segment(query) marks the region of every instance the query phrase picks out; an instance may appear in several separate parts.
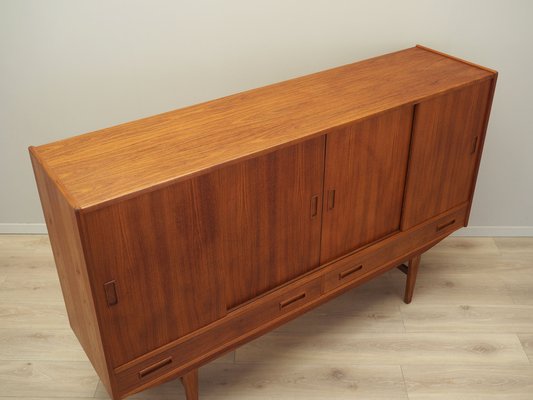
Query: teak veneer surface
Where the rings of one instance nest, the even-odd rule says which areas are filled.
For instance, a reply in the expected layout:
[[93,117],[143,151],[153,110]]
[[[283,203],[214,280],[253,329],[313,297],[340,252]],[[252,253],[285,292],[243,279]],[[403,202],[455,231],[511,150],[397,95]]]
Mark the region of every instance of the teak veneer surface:
[[231,162],[270,151],[324,132],[326,130],[359,120],[405,104],[411,104],[461,86],[492,77],[492,72],[420,47],[416,47],[298,78],[128,123],[30,149],[58,184],[73,207],[79,209],[91,208],[171,182],[177,181]]

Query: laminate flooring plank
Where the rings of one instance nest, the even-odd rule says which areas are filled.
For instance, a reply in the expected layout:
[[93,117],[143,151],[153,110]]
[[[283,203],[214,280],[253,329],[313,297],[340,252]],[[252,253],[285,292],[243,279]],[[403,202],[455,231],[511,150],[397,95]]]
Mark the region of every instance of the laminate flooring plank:
[[19,304],[30,303],[42,303],[40,304],[58,303],[62,304],[64,302],[58,277],[53,271],[44,273],[43,272],[35,273],[32,271],[26,271],[25,267],[19,271],[7,273],[5,279],[0,285],[0,303],[12,301],[15,298]]
[[23,397],[53,397],[57,398],[90,397],[94,395],[98,379],[90,362],[76,361],[28,361],[19,360],[15,361],[0,361],[0,387],[2,396]]
[[38,329],[29,327],[25,328],[0,328],[0,362],[7,360],[37,360],[60,361],[89,361],[73,332],[68,327],[64,329]]
[[35,302],[37,303],[19,302],[16,298],[9,301],[4,301],[0,302],[0,327],[5,328],[26,328],[30,327],[33,329],[69,329],[69,324],[66,309],[64,304],[60,303],[54,303],[46,304]]
[[312,332],[315,334],[335,334],[339,333],[352,334],[363,332],[390,332],[401,333],[405,331],[402,316],[398,308],[393,310],[389,309],[381,309],[377,307],[370,307],[365,310],[356,310],[349,314],[345,313],[332,313],[324,314],[313,311],[301,316],[290,322],[276,329],[277,332],[281,332],[298,334]]
[[529,358],[530,361],[533,365],[533,333],[530,333],[526,334],[519,334],[518,336],[526,353]]
[[461,332],[470,333],[474,332],[487,333],[508,333],[533,332],[533,306],[509,305],[436,305],[410,304],[401,307],[406,332]]
[[[296,362],[285,362],[275,365],[254,364],[248,365],[224,364],[210,364],[199,370],[200,399],[212,399],[253,400],[290,399],[294,400],[321,399],[351,400],[355,398],[359,400],[407,400],[402,374],[399,366],[361,366],[347,365],[339,366],[317,365],[306,365]],[[163,385],[132,396],[131,399],[170,400],[184,399],[183,390],[178,380],[174,380]],[[109,399],[100,383],[95,396],[100,399]]]
[[498,237],[494,239],[496,245],[502,254],[506,256],[515,256],[519,255],[528,256],[533,256],[533,237]]
[[513,334],[449,333],[402,333],[398,334],[388,333],[346,334],[316,334],[312,331],[305,334],[292,334],[272,332],[236,350],[236,363],[283,363],[298,360],[303,363],[314,364],[332,364],[336,365],[353,364],[378,365],[445,364],[498,365],[521,365],[530,363],[517,336]]
[[507,283],[507,286],[515,304],[520,305],[528,305],[533,306],[533,283]]
[[400,302],[403,297],[398,295],[396,284],[390,279],[388,274],[383,274],[354,288],[331,300],[317,308],[320,313],[329,314],[346,314],[348,315],[371,309],[389,310],[391,311],[399,309]]
[[40,235],[0,235],[0,257],[4,254],[16,255],[35,254],[46,254],[51,255],[52,253],[48,235]]
[[523,256],[507,256],[499,255],[493,256],[471,255],[466,253],[461,257],[455,257],[449,258],[441,257],[429,258],[426,254],[422,254],[421,271],[418,272],[425,275],[434,274],[457,275],[465,274],[468,275],[483,275],[488,274],[495,279],[504,279],[507,277],[528,277],[533,268],[533,261]]
[[[420,267],[414,293],[412,304],[436,305],[449,304],[454,304],[459,305],[472,304],[507,305],[514,304],[513,298],[505,283],[493,277],[488,272],[483,275],[477,274],[448,274],[441,271],[435,271],[431,273],[424,270],[424,263]],[[391,271],[390,276],[395,285],[398,295],[404,294],[405,286],[405,276],[401,271]]]
[[[62,398],[60,397],[38,397],[16,396],[10,396],[8,397],[0,396],[0,400],[56,400]],[[75,397],[69,396],[68,399],[71,400],[94,400],[94,397]]]
[[481,256],[495,256],[500,254],[500,249],[496,244],[494,238],[490,237],[462,237],[450,236],[445,239],[429,250],[425,254],[426,258],[450,257],[460,257],[465,254]]
[[506,367],[486,366],[449,366],[425,365],[415,366],[402,366],[402,368],[410,400],[531,400],[533,395],[533,366],[524,366],[514,365]]

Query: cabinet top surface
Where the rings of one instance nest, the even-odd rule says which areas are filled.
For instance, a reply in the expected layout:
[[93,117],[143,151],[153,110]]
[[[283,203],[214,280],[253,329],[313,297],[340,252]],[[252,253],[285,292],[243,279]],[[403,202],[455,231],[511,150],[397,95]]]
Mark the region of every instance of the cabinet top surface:
[[29,149],[57,183],[74,208],[87,209],[158,186],[174,182],[237,160],[260,154],[323,133],[329,129],[376,114],[401,105],[415,102],[466,84],[490,77],[495,73],[417,46],[397,52],[324,71],[116,126]]

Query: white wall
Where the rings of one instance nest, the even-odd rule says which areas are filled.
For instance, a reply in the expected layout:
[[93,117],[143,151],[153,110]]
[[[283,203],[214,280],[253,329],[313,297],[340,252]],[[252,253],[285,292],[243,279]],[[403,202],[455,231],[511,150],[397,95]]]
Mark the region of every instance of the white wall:
[[497,69],[500,73],[471,219],[472,234],[533,234],[533,103],[531,98],[533,91],[533,1],[399,1],[395,0],[351,1],[278,0],[274,1],[233,0],[223,1],[49,1],[0,0],[0,232],[42,231],[43,220],[26,146],[41,144],[309,73],[412,46],[418,43]]

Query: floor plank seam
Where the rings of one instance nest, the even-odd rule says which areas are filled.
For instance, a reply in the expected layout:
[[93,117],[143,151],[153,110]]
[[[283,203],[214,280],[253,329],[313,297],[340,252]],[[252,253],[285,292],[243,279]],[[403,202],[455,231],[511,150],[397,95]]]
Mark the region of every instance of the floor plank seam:
[[401,365],[399,365],[404,385],[404,389],[406,396],[407,400],[410,400],[409,392],[407,382],[405,378],[405,375],[403,370],[403,366]]

